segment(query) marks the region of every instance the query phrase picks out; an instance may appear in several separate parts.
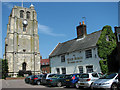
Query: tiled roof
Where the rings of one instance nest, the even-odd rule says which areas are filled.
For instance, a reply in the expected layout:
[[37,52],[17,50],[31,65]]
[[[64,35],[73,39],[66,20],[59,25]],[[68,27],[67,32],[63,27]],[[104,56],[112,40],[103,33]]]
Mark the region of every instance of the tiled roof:
[[41,65],[49,65],[50,60],[48,59],[41,59]]
[[68,41],[63,43],[59,43],[57,46],[50,55],[50,57],[63,54],[68,53],[75,51],[81,50],[92,47],[96,46],[96,44],[100,36],[101,32],[101,30],[99,31],[97,31],[93,33],[89,34],[86,36],[84,37],[86,38],[80,39],[74,38],[76,39],[70,40]]

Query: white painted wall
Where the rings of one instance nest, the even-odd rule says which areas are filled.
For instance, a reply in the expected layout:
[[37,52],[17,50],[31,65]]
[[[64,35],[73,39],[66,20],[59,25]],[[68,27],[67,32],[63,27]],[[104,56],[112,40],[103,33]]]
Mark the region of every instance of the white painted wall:
[[[59,56],[51,57],[50,59],[51,73],[57,73],[56,68],[59,68],[60,70],[60,74],[62,74],[61,68],[65,67],[66,69],[66,74],[79,73],[79,69],[78,68],[79,66],[83,66],[83,72],[86,73],[86,66],[91,65],[93,65],[93,71],[97,72],[101,72],[99,62],[100,58],[98,56],[97,51],[97,47],[91,48],[92,50],[92,58],[90,58],[86,59],[85,54],[85,50],[81,51],[77,51],[67,54],[65,54],[65,62],[61,62],[61,56]],[[83,62],[73,63],[68,63],[68,60],[66,59],[70,58],[74,58],[75,57],[82,57],[82,59],[74,60],[72,61],[81,61]],[[96,58],[95,56],[96,53]]]

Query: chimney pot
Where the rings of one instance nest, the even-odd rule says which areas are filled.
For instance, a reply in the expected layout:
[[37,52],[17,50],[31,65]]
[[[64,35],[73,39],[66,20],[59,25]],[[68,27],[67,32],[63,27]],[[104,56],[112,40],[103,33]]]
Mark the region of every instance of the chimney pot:
[[83,20],[82,24],[85,25],[84,21]]
[[79,24],[81,25],[81,21]]
[[82,21],[82,25],[80,21],[80,25],[76,27],[77,31],[77,38],[82,38],[86,36],[87,34],[86,26],[84,22],[85,21]]

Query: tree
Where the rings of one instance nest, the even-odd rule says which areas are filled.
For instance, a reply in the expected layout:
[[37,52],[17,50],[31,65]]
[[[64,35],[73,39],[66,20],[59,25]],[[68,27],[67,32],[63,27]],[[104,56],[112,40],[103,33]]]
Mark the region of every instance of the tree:
[[2,79],[6,79],[6,78],[8,71],[8,64],[7,59],[2,59]]
[[[109,60],[108,61],[108,56],[110,56],[115,48],[116,48],[116,38],[113,32],[112,33],[112,29],[111,26],[106,25],[106,26],[103,27],[100,37],[97,43],[98,49],[98,56],[104,60],[101,60],[100,63],[102,72],[107,73],[108,71],[108,64],[107,64]],[[106,62],[106,64],[103,63]]]

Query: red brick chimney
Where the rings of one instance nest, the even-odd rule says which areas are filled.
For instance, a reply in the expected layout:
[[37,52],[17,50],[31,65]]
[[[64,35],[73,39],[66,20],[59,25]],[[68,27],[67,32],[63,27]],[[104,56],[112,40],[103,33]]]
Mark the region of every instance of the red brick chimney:
[[84,23],[84,22],[83,20],[82,25],[80,21],[80,25],[76,27],[77,31],[77,38],[82,38],[86,36],[87,35],[86,26]]

